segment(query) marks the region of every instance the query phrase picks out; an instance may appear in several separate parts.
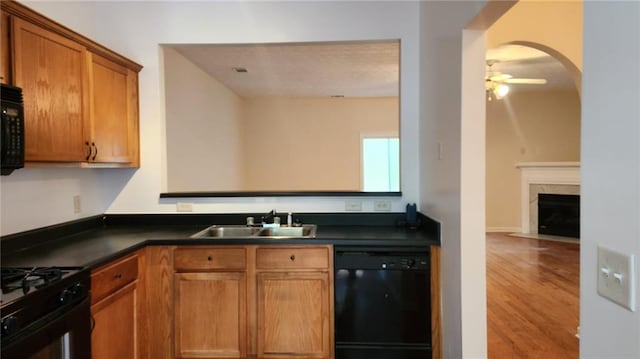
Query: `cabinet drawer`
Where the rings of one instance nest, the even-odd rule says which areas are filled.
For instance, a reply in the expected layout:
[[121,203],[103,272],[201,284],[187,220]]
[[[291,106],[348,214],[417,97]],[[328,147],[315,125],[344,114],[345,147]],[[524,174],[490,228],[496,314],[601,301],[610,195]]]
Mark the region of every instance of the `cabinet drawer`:
[[257,269],[325,269],[329,268],[329,258],[330,252],[328,247],[308,247],[288,247],[270,248],[262,247],[257,249],[256,259]]
[[111,264],[107,265],[96,270],[91,274],[91,304],[95,303],[109,294],[114,292],[123,287],[127,284],[137,279],[138,275],[138,255],[134,255]]
[[174,267],[176,271],[198,270],[202,271],[222,269],[233,269],[242,270],[246,268],[246,254],[244,248],[199,247],[190,247],[186,248],[177,248],[174,252]]

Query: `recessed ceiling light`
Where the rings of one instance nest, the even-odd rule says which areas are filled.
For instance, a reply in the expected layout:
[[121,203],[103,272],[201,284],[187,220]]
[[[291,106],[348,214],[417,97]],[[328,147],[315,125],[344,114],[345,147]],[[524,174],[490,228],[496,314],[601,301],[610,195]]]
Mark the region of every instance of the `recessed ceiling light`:
[[242,67],[233,67],[233,70],[238,73],[246,73],[249,71],[246,68]]

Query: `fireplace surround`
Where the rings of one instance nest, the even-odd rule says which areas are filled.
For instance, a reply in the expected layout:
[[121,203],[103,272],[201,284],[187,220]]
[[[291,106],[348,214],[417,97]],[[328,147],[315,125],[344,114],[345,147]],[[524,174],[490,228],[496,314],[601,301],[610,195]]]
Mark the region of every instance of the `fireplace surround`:
[[538,234],[538,195],[541,193],[567,195],[580,195],[580,162],[525,162],[516,164],[521,171],[521,232],[527,234]]

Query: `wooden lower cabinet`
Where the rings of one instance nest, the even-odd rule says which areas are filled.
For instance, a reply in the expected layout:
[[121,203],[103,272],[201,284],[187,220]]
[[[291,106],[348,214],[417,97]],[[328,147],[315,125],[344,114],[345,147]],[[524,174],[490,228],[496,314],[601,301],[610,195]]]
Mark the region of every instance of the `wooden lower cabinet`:
[[146,339],[140,342],[140,357],[156,359],[187,358],[284,358],[334,359],[333,308],[333,247],[328,245],[184,245],[180,246],[149,246],[145,253],[146,264],[144,294],[144,329],[138,334]]
[[93,319],[96,322],[92,332],[92,359],[98,359],[103,358],[107,359],[116,358],[137,358],[136,335],[136,313],[135,311],[137,299],[137,282],[133,282],[94,305],[91,308]]
[[257,274],[257,288],[258,358],[328,358],[330,354],[330,315],[329,272],[265,272]]
[[242,272],[215,272],[213,273],[178,273],[174,275],[174,285],[175,291],[174,302],[175,324],[175,353],[177,358],[240,358],[246,356],[246,274]]
[[138,277],[138,266],[145,262],[139,258],[144,256],[137,253],[115,261],[92,271],[91,278],[91,314],[93,323],[91,335],[92,359],[129,358],[136,358],[140,357],[138,342],[138,330],[139,322],[143,319],[139,314],[141,299],[141,293]]

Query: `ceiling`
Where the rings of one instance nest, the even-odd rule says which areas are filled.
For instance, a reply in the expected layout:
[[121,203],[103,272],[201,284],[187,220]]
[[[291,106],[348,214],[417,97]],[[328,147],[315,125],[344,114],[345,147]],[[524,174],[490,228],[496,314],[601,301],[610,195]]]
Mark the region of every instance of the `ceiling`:
[[543,85],[509,85],[514,90],[566,90],[575,89],[575,83],[569,72],[566,69],[558,60],[546,53],[530,47],[517,45],[507,45],[496,48],[487,50],[486,60],[498,60],[498,62],[492,66],[492,70],[511,75],[515,78],[542,78],[547,80],[547,84]]
[[[270,96],[313,96],[328,97],[332,96],[363,97],[399,96],[399,67],[400,45],[398,41],[358,42],[308,43],[268,44],[239,44],[169,45],[204,71],[221,82],[241,97]],[[233,68],[245,68],[247,73],[238,73]]]
[[[355,42],[281,43],[257,44],[191,44],[169,45],[211,76],[242,97],[280,96],[329,97],[334,96],[357,97],[399,96],[399,73],[400,41],[362,41]],[[487,50],[487,60],[498,60],[491,70],[511,75],[516,78],[542,78],[548,80],[546,85],[510,85],[512,91],[527,90],[566,90],[575,89],[574,81],[563,65],[557,60],[546,53],[530,47],[515,45],[507,45]],[[244,73],[236,72],[234,68],[243,68],[248,71]]]

